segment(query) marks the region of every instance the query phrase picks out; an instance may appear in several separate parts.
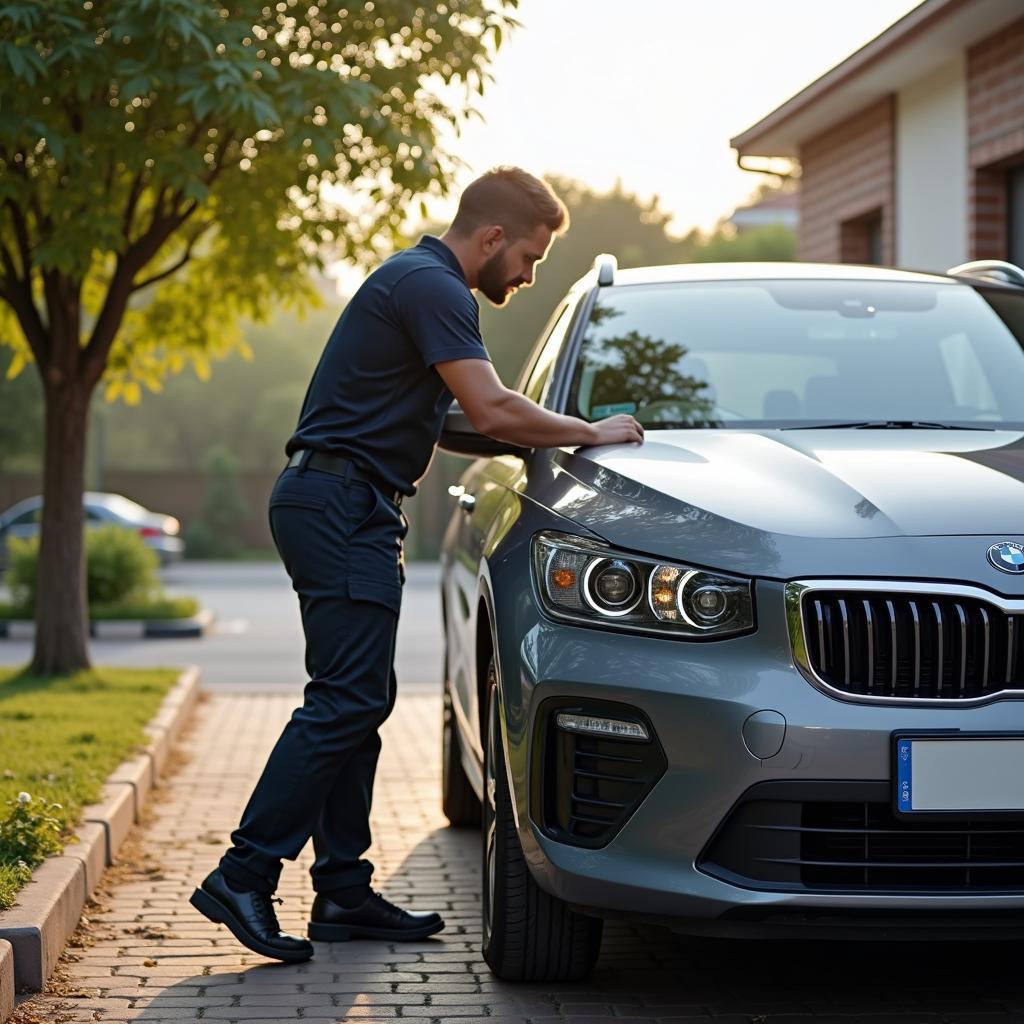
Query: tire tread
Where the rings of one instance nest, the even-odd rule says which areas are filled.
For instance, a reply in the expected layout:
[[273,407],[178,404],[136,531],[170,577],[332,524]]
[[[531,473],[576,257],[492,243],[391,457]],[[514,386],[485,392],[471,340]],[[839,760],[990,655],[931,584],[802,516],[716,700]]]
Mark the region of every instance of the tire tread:
[[517,834],[503,755],[501,750],[498,763],[496,841],[500,845],[491,943],[483,948],[484,959],[497,977],[512,981],[579,981],[591,972],[599,954],[604,921],[576,913],[564,902],[541,889],[530,875]]

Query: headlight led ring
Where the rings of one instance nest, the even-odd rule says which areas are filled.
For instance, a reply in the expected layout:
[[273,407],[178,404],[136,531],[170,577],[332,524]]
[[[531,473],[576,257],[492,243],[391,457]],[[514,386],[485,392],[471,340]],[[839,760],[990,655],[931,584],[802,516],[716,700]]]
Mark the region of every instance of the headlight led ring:
[[[629,614],[639,604],[643,594],[643,590],[636,567],[620,558],[597,558],[590,562],[584,572],[581,589],[584,599],[590,607],[602,615],[615,618]],[[596,583],[594,579],[596,573],[598,577],[616,567],[620,567],[618,571],[628,573],[632,582],[632,591],[621,601],[616,603],[606,599],[608,603],[602,604],[593,596],[592,585]]]

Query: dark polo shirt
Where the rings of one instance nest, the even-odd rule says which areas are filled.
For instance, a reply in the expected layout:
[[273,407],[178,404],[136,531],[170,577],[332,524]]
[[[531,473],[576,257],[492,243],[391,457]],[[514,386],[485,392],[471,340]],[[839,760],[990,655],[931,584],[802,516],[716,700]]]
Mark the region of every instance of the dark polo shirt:
[[489,359],[479,330],[479,307],[453,252],[440,239],[427,235],[417,245],[392,256],[367,278],[348,304],[328,340],[308,388],[296,430],[285,446],[289,456],[302,447],[350,458],[391,487],[411,496],[430,461],[452,396],[434,367],[435,363],[468,358]]

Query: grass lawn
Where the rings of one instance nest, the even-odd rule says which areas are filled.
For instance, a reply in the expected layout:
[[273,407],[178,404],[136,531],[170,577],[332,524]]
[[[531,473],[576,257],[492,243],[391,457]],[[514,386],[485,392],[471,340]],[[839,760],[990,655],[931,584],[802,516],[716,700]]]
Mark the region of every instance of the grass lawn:
[[[78,820],[81,807],[99,798],[102,783],[115,767],[144,744],[143,726],[154,716],[162,699],[180,675],[175,669],[127,669],[101,668],[62,677],[39,678],[18,670],[0,669],[0,910],[11,905],[30,868],[41,859],[31,836],[26,837],[24,821],[27,812],[35,813],[46,804],[61,804],[60,810],[52,810],[64,840]],[[32,804],[18,803],[19,793],[29,793]],[[13,826],[21,823],[21,839]],[[30,863],[19,865],[27,853]]]
[[[199,603],[195,598],[184,596],[163,596],[138,600],[127,600],[117,603],[106,604],[92,603],[89,608],[89,617],[93,621],[122,619],[123,620],[167,620],[191,617],[199,612]],[[33,619],[33,610],[29,607],[21,606],[7,602],[0,602],[0,620]]]

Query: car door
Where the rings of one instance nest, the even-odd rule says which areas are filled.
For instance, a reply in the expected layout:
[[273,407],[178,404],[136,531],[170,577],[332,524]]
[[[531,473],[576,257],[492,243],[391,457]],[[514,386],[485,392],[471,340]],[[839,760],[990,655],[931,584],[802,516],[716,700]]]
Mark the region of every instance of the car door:
[[[520,491],[527,475],[527,459],[505,455],[494,458],[477,460],[466,471],[453,491],[459,510],[452,525],[454,540],[445,598],[449,625],[449,668],[456,714],[478,757],[483,757],[478,724],[480,720],[476,662],[476,630],[481,562],[488,547],[502,530],[502,523],[514,521],[516,512],[509,506],[518,504]],[[555,311],[534,349],[517,387],[528,398],[543,405],[547,397],[555,365],[571,321],[575,303],[563,302]]]

